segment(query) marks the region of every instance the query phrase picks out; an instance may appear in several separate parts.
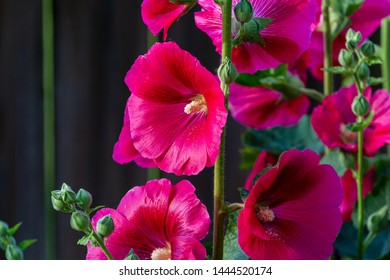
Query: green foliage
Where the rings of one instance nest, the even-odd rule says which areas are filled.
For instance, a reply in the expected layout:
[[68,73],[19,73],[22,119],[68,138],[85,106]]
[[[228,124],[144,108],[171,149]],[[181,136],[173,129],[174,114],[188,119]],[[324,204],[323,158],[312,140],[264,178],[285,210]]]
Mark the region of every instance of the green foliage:
[[311,126],[309,116],[305,115],[296,126],[288,127],[277,127],[265,130],[259,130],[249,129],[243,134],[242,139],[243,145],[259,151],[266,150],[271,153],[278,155],[287,150],[295,148],[301,150],[308,148],[320,154],[324,153],[324,146],[315,133]]
[[227,260],[248,260],[249,258],[241,249],[238,243],[238,238],[237,219],[239,214],[239,210],[234,212],[230,213],[228,219],[228,223],[226,233],[224,240],[224,259]]
[[327,164],[332,165],[332,166],[340,177],[347,171],[347,169],[351,167],[350,162],[345,154],[339,149],[330,149],[326,154],[321,160],[321,164]]

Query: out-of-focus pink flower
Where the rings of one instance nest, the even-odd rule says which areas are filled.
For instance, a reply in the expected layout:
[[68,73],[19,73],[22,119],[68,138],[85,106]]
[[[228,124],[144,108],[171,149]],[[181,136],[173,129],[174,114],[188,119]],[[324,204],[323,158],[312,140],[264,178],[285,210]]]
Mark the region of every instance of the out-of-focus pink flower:
[[[357,148],[357,133],[351,131],[346,128],[347,125],[356,121],[356,117],[352,111],[351,106],[354,97],[357,96],[357,90],[355,85],[341,88],[336,92],[324,98],[323,102],[313,110],[311,121],[314,130],[323,143],[329,148],[334,148],[339,147],[346,150],[356,152]],[[371,105],[370,110],[375,111],[373,119],[369,126],[364,130],[363,139],[364,145],[363,149],[366,156],[372,156],[384,145],[390,143],[390,94],[384,89],[378,90],[372,95],[370,86],[363,93]]]
[[278,159],[276,156],[269,153],[265,150],[261,151],[263,152],[260,152],[256,160],[250,173],[247,178],[246,182],[245,183],[245,189],[250,192],[252,189],[253,185],[253,181],[257,174],[261,172],[266,168],[272,167],[273,166],[277,163]]
[[[132,248],[139,258],[143,260],[155,260],[170,259],[174,260],[193,259],[205,259],[206,251],[204,247],[199,241],[207,235],[210,224],[210,219],[206,208],[194,193],[195,187],[188,181],[184,180],[174,185],[166,179],[148,181],[145,186],[134,187],[123,197],[116,209],[106,208],[101,209],[93,216],[92,223],[95,228],[98,219],[110,214],[114,222],[114,232],[105,239],[106,247],[114,258],[118,260],[125,258]],[[93,247],[88,243],[87,259],[107,259],[100,247]]]
[[[345,36],[348,29],[351,28],[356,31],[361,31],[363,41],[370,37],[380,25],[382,19],[390,15],[390,0],[365,0],[361,8],[351,15],[351,25],[338,35],[335,39],[333,45],[333,64],[338,66],[338,55],[341,49],[345,47]],[[315,78],[321,80],[323,79],[323,59],[324,55],[323,42],[323,33],[318,30],[313,32],[309,49],[310,62],[310,71]],[[321,3],[323,1],[317,0]]]
[[[269,18],[273,20],[267,27],[260,31],[260,35],[264,40],[264,44],[250,43],[244,43],[233,48],[232,60],[238,71],[251,73],[268,68],[274,68],[283,63],[288,63],[297,60],[302,53],[308,46],[311,33],[311,25],[315,21],[316,7],[315,0],[250,0],[253,7],[253,18]],[[221,53],[222,43],[222,14],[220,6],[216,4],[214,0],[198,0],[203,9],[199,12],[195,13],[195,19],[197,26],[209,36],[212,40],[217,52]],[[239,31],[239,25],[235,24],[235,20],[233,17],[232,39]],[[233,0],[233,9],[240,0]]]
[[[356,180],[354,179],[352,171],[348,169],[341,178],[341,183],[344,193],[343,199],[340,208],[342,215],[343,221],[346,222],[351,220],[352,215],[355,203],[357,200],[357,187]],[[374,169],[370,169],[363,177],[363,195],[366,196],[372,189],[374,185],[374,173],[375,173]]]
[[141,12],[143,20],[153,34],[156,35],[163,29],[164,29],[163,39],[166,40],[168,30],[172,23],[183,15],[192,7],[196,4],[196,0],[192,1],[183,1],[180,4],[180,0],[176,0],[177,4],[171,3],[174,1],[164,0],[143,0],[141,7]]
[[301,95],[295,98],[287,98],[280,92],[261,86],[253,87],[249,87],[236,84],[231,84],[231,93],[229,97],[230,107],[233,117],[243,125],[257,129],[265,129],[277,126],[291,126],[297,124],[301,118],[309,110],[309,98],[305,95]]
[[[142,158],[153,160],[157,167],[167,172],[172,172],[178,175],[191,175],[199,173],[205,166],[209,167],[213,165],[219,153],[220,137],[227,118],[227,111],[224,105],[224,97],[219,84],[214,75],[202,66],[198,60],[172,42],[155,44],[146,55],[139,57],[126,75],[125,81],[132,94],[129,99],[127,107],[130,131],[124,127],[128,143],[132,139],[133,146]],[[118,149],[118,154],[124,150]],[[117,158],[121,157],[117,154]]]
[[333,244],[341,227],[342,221],[339,207],[342,199],[342,190],[339,177],[331,165],[319,165],[320,156],[309,150],[300,151],[296,150],[290,150],[281,154],[278,164],[264,173],[255,184],[245,202],[244,207],[238,218],[238,242],[244,252],[252,259],[328,259],[332,253]]

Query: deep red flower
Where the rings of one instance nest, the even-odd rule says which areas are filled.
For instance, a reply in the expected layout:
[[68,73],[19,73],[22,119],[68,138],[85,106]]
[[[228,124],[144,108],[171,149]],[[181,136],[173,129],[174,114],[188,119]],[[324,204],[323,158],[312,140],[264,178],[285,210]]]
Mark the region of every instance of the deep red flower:
[[[352,215],[355,203],[357,200],[357,184],[352,172],[349,168],[341,178],[341,183],[344,193],[343,200],[341,204],[340,208],[342,215],[343,221],[346,222],[351,220]],[[371,191],[374,186],[374,175],[375,171],[371,168],[363,177],[363,196],[365,196]]]
[[342,199],[342,190],[339,177],[332,166],[324,164],[319,165],[320,157],[314,152],[310,150],[299,151],[295,150],[289,150],[280,156],[278,164],[264,173],[255,184],[245,202],[244,207],[238,218],[238,242],[243,251],[252,259],[328,259],[331,255],[334,242],[342,224],[341,215],[339,207]]
[[176,0],[177,4],[171,3],[174,1],[164,0],[143,0],[141,7],[141,12],[143,20],[153,34],[156,35],[163,29],[164,29],[163,39],[166,40],[168,30],[172,23],[186,13],[192,6],[196,4],[196,0],[192,1],[183,1],[180,4],[180,0]]
[[[122,198],[117,209],[105,208],[101,209],[93,216],[92,223],[95,228],[99,219],[104,216],[110,214],[114,222],[114,232],[105,239],[106,247],[114,258],[118,260],[125,258],[132,248],[139,259],[148,260],[171,259],[175,260],[190,259],[206,259],[206,250],[199,241],[207,235],[210,224],[210,219],[206,208],[194,194],[195,188],[189,181],[184,180],[174,185],[166,179],[148,181],[145,186],[134,187]],[[93,247],[88,243],[87,259],[107,259],[100,247]]]
[[[250,0],[253,7],[253,18],[268,18],[273,19],[271,23],[259,33],[264,40],[264,44],[252,43],[245,43],[233,47],[232,61],[239,72],[244,72],[253,73],[257,71],[276,67],[280,64],[294,62],[308,46],[312,29],[312,24],[315,20],[316,8],[315,0]],[[199,0],[199,4],[203,7],[200,12],[195,13],[195,20],[198,27],[207,34],[212,40],[217,52],[221,53],[222,47],[222,14],[220,6],[213,0]],[[233,17],[232,40],[239,31],[239,25],[235,24],[234,12]],[[240,0],[233,0],[232,9]]]
[[249,87],[236,84],[231,84],[231,93],[229,97],[230,107],[233,117],[239,122],[246,126],[258,129],[265,129],[277,126],[291,126],[297,124],[301,118],[309,110],[309,98],[305,95],[301,95],[295,98],[287,98],[280,92],[261,86],[253,87]]
[[139,57],[126,75],[125,81],[132,94],[129,99],[127,107],[130,121],[130,134],[127,134],[127,141],[130,137],[134,146],[142,158],[153,160],[157,167],[167,172],[172,172],[178,175],[191,175],[199,173],[205,166],[209,167],[213,165],[219,153],[220,136],[227,117],[227,111],[224,105],[224,97],[219,84],[214,75],[202,66],[197,59],[181,49],[173,42],[155,44],[146,55]]
[[[357,90],[355,85],[341,88],[336,92],[324,98],[323,102],[313,110],[311,121],[314,130],[323,143],[329,148],[334,148],[339,147],[346,150],[356,152],[357,148],[357,133],[351,131],[347,129],[347,125],[356,121],[356,117],[352,111],[351,106],[354,97],[357,96]],[[364,95],[371,105],[370,110],[374,111],[374,118],[368,127],[364,130],[363,139],[364,146],[363,148],[365,156],[372,156],[384,145],[390,143],[390,94],[385,90],[378,90],[372,95],[370,86],[365,90]]]

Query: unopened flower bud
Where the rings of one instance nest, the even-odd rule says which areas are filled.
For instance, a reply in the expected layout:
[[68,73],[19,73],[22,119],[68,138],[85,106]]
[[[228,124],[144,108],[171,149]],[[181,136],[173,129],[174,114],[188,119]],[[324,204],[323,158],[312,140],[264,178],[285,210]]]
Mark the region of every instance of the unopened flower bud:
[[61,197],[64,202],[68,204],[69,203],[74,203],[76,199],[76,194],[71,188],[71,187],[64,183],[62,186],[61,191]]
[[218,75],[220,80],[226,84],[230,84],[234,82],[237,76],[237,72],[236,68],[230,59],[226,58],[224,62],[219,66],[218,71]]
[[234,13],[236,18],[238,22],[242,23],[246,23],[250,21],[252,19],[253,15],[253,7],[251,3],[247,0],[241,0],[234,8]]
[[355,97],[352,103],[352,110],[356,116],[365,116],[368,112],[370,108],[370,104],[368,100],[363,96],[361,95],[359,95]]
[[81,188],[77,193],[76,195],[77,205],[83,209],[88,209],[92,203],[92,196],[89,192],[84,189]]
[[114,228],[114,223],[112,217],[111,219],[111,215],[107,215],[98,220],[96,227],[96,230],[98,234],[104,237],[106,237],[110,235],[113,232]]
[[78,231],[86,231],[89,227],[90,223],[90,219],[89,218],[85,213],[78,210],[77,210],[71,214],[70,224],[72,228]]
[[388,206],[386,205],[375,212],[368,217],[367,222],[367,227],[371,233],[378,233],[382,231],[383,229],[387,227],[388,223],[387,215],[388,211]]
[[357,61],[353,53],[354,52],[349,51],[345,49],[342,49],[339,54],[338,58],[339,64],[345,67],[349,67],[351,68],[356,65]]
[[0,238],[4,238],[8,233],[9,228],[7,223],[6,223],[2,221],[0,221]]
[[370,70],[367,64],[365,63],[361,63],[363,64],[360,64],[357,70],[356,74],[360,81],[365,81],[369,78],[370,74]]
[[349,29],[346,34],[346,41],[351,40],[355,41],[358,44],[362,39],[362,35],[360,31],[356,32],[352,29]]
[[357,48],[358,46],[358,42],[356,40],[352,39],[346,41],[346,46],[348,50],[353,50]]
[[361,51],[364,56],[369,57],[373,56],[375,53],[375,45],[369,40],[365,41],[361,47]]
[[23,252],[18,246],[14,245],[8,245],[6,249],[5,255],[7,260],[21,260],[24,258],[23,253]]

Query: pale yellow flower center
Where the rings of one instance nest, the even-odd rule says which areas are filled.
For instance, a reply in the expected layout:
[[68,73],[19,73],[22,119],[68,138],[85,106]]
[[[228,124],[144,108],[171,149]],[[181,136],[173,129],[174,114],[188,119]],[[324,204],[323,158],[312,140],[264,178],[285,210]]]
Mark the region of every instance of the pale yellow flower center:
[[256,216],[259,221],[264,223],[268,222],[272,222],[275,218],[274,212],[267,206],[260,206],[256,207]]
[[192,100],[192,101],[185,106],[184,111],[186,114],[190,114],[202,112],[203,113],[207,113],[207,106],[206,101],[203,95],[199,94],[197,94]]
[[171,260],[171,247],[169,243],[168,243],[166,247],[162,248],[158,248],[153,251],[151,255],[151,259],[154,260]]

